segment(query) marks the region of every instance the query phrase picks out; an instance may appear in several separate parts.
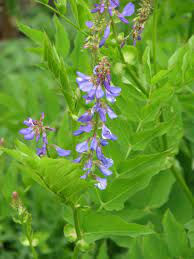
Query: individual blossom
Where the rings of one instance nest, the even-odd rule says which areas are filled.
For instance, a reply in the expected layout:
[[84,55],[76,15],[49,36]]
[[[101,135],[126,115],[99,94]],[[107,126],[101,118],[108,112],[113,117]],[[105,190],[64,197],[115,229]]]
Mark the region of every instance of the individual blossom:
[[[118,9],[120,4],[119,0],[100,0],[100,4],[94,4],[94,9],[91,10],[91,14],[92,13],[96,14],[94,21],[88,21],[86,22],[86,26],[91,30],[91,34],[86,40],[85,48],[93,48],[93,50],[100,48],[104,45],[109,36],[111,32],[111,23],[113,22],[112,17],[116,17],[122,22],[126,24],[130,24],[126,17],[130,16],[134,13],[135,9],[134,4],[130,2],[125,6],[122,12],[119,12]],[[101,35],[103,35],[102,39]]]
[[[29,118],[23,122],[27,127],[20,130],[19,133],[23,135],[25,140],[31,140],[36,139],[36,142],[41,142],[42,146],[39,148],[37,148],[37,155],[41,157],[42,156],[46,155],[47,151],[48,141],[47,136],[47,132],[50,131],[55,131],[55,129],[48,126],[44,126],[44,123],[43,123],[45,116],[43,112],[39,120],[34,120],[31,118]],[[52,144],[52,145],[55,149],[57,152],[59,156],[67,156],[70,154],[70,150],[65,150],[61,148],[56,145]]]
[[111,168],[113,164],[113,160],[104,156],[103,149],[104,146],[108,145],[109,141],[115,141],[117,138],[106,125],[107,119],[113,119],[117,118],[117,116],[112,109],[108,103],[113,103],[116,101],[116,97],[119,96],[121,89],[118,87],[113,86],[111,82],[110,65],[106,57],[105,56],[93,70],[93,75],[91,76],[78,72],[77,73],[78,76],[76,81],[80,90],[85,93],[83,97],[85,100],[86,104],[91,103],[91,107],[82,114],[77,120],[77,121],[81,123],[80,127],[73,133],[76,136],[81,136],[87,134],[85,140],[77,144],[76,149],[79,155],[74,161],[76,163],[83,163],[83,169],[84,173],[81,178],[85,179],[89,177],[96,181],[95,186],[102,190],[106,189],[107,183],[107,179],[105,178],[112,174]]
[[142,0],[140,4],[140,8],[139,8],[137,17],[134,20],[132,36],[133,38],[133,45],[136,45],[137,40],[141,40],[141,35],[143,31],[145,24],[149,17],[152,11],[152,0]]

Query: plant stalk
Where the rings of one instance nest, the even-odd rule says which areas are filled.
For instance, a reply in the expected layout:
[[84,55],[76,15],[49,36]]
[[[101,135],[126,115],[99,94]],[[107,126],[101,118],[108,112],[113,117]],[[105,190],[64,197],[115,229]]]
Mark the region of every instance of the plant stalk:
[[78,208],[75,206],[72,207],[73,211],[73,215],[75,227],[76,232],[77,236],[77,240],[80,240],[81,238],[81,232],[79,218],[78,212]]
[[154,74],[158,73],[157,72],[157,14],[158,4],[158,0],[154,0],[154,4],[153,19],[153,31],[152,38],[153,48],[153,52],[154,68]]
[[118,50],[123,63],[126,65],[126,68],[132,79],[138,87],[141,92],[148,97],[148,94],[144,87],[143,87],[134,73],[128,66],[129,66],[126,62],[123,54],[119,45],[118,39],[118,35],[116,29],[113,18],[111,16],[110,19],[111,17],[111,22],[113,33],[116,39],[117,43],[117,48]]

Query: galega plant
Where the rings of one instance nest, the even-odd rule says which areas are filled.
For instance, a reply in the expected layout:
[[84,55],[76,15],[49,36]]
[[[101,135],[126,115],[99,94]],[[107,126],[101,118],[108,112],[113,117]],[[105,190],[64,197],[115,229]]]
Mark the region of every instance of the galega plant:
[[[55,35],[52,39],[44,32],[19,23],[20,30],[34,41],[38,48],[32,50],[41,56],[41,68],[45,68],[43,73],[50,73],[56,80],[58,87],[55,91],[63,105],[64,122],[57,121],[55,130],[43,124],[44,112],[39,120],[28,119],[23,122],[28,127],[20,130],[25,139],[37,143],[37,150],[28,147],[25,142],[17,140],[15,150],[3,148],[5,152],[15,158],[20,164],[20,171],[27,173],[39,184],[60,200],[64,210],[65,224],[64,231],[66,240],[73,243],[72,258],[107,258],[107,238],[122,247],[127,248],[123,253],[124,258],[162,258],[193,258],[193,226],[192,211],[188,217],[180,216],[176,210],[174,204],[179,204],[179,199],[187,204],[189,208],[193,208],[194,204],[193,194],[184,177],[184,166],[179,158],[181,147],[187,151],[187,132],[183,115],[187,110],[184,97],[192,91],[194,65],[192,57],[194,48],[194,39],[191,34],[179,46],[177,50],[172,47],[174,54],[157,40],[157,35],[164,34],[162,28],[158,34],[158,25],[167,9],[167,4],[156,0],[144,0],[133,2],[114,0],[99,0],[93,1],[73,0],[65,1],[54,1],[54,6],[48,5],[48,1],[37,1],[54,12]],[[63,140],[56,146],[58,131],[64,126],[69,130],[64,131]],[[109,247],[110,259],[112,254]],[[56,114],[57,120],[61,116]]]

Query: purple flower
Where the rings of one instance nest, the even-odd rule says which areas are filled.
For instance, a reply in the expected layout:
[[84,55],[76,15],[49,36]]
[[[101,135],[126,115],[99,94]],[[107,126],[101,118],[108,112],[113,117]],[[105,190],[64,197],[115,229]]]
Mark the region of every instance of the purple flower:
[[[112,174],[112,172],[109,168],[113,165],[113,160],[104,156],[103,152],[102,147],[108,145],[108,140],[116,140],[117,138],[110,130],[105,124],[106,120],[106,114],[108,114],[109,118],[112,119],[116,118],[117,116],[112,109],[106,104],[106,100],[115,101],[117,96],[120,94],[121,88],[113,86],[111,84],[110,65],[107,59],[104,57],[98,65],[94,67],[92,76],[87,76],[79,72],[76,73],[79,77],[77,81],[79,88],[86,90],[83,86],[84,82],[92,82],[92,86],[83,97],[86,101],[86,104],[93,101],[93,106],[77,119],[77,120],[85,125],[81,125],[79,129],[72,133],[77,136],[83,133],[89,133],[91,134],[84,142],[77,144],[76,149],[77,153],[81,153],[88,152],[79,157],[73,161],[78,163],[83,159],[84,165],[83,170],[86,171],[80,178],[85,179],[88,177],[93,179],[97,179],[97,183],[95,185],[102,190],[106,188],[107,180],[99,177],[95,173],[95,169],[98,168],[104,176],[108,176]],[[104,37],[106,39],[110,32],[110,26],[108,25],[105,32]],[[101,5],[95,5],[99,12],[104,10],[104,7]],[[102,140],[98,134],[100,128],[102,128]],[[112,5],[115,6],[120,2],[116,1],[117,2]],[[104,93],[106,93],[106,97],[104,99]]]
[[76,146],[76,150],[78,153],[82,153],[88,151],[88,141],[85,141],[81,143]]
[[59,147],[55,145],[55,148],[59,156],[64,157],[69,156],[71,152],[70,150],[66,150]]
[[105,124],[103,124],[102,129],[102,136],[104,139],[115,140],[118,138],[113,134],[111,132],[108,128],[108,127],[105,126]]
[[96,177],[97,183],[94,185],[101,190],[102,190],[106,189],[107,183],[107,179],[102,178],[98,177]]
[[42,148],[37,148],[37,154],[38,156],[42,156],[46,155],[46,144],[43,144]]
[[[42,146],[41,148],[37,148],[37,154],[38,156],[42,156],[46,155],[47,145],[48,145],[47,134],[47,130],[50,131],[54,131],[55,129],[48,126],[44,126],[43,121],[45,117],[44,113],[41,113],[41,116],[39,120],[34,120],[30,118],[29,118],[23,122],[29,128],[22,129],[18,132],[23,135],[24,135],[24,139],[29,140],[34,140],[32,139],[36,138],[36,142],[42,141]],[[66,156],[70,154],[70,152],[71,151],[62,149],[55,145],[53,145],[55,148],[59,156]]]

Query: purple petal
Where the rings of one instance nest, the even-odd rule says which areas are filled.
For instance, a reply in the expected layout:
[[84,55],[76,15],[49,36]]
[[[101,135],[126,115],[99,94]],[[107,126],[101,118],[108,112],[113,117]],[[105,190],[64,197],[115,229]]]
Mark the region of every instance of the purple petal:
[[91,90],[93,86],[93,83],[87,80],[79,78],[76,79],[78,85],[81,91],[82,89],[83,92],[87,92]]
[[90,172],[89,170],[88,172],[87,172],[79,178],[83,179],[86,179]]
[[107,39],[103,38],[102,39],[99,44],[99,48],[100,48],[105,44],[106,40]]
[[105,157],[101,160],[103,164],[106,168],[107,168],[111,167],[113,164],[114,163],[112,159],[111,158],[107,158]]
[[100,108],[99,107],[98,112],[100,116],[101,121],[105,122],[106,120],[106,110],[102,108]]
[[96,137],[95,135],[92,139],[90,146],[90,149],[94,151],[96,150],[98,142],[97,141]]
[[33,131],[33,128],[29,127],[30,128],[25,128],[20,130],[19,133],[24,135],[29,134]]
[[91,123],[86,125],[81,125],[79,129],[73,132],[75,133],[72,133],[76,136],[82,134],[84,132],[90,132],[92,129],[92,124]]
[[45,116],[44,112],[41,113],[41,118],[39,119],[44,120]]
[[121,88],[112,86],[110,86],[110,93],[115,96],[118,96],[120,94],[121,90]]
[[104,33],[104,37],[106,40],[109,36],[110,32],[110,25],[108,25],[105,30]]
[[76,150],[78,153],[82,153],[88,151],[88,141],[85,141],[81,143],[76,146]]
[[103,146],[107,146],[108,145],[108,141],[104,139],[100,139],[100,144]]
[[104,91],[103,91],[101,86],[99,85],[96,90],[96,98],[99,99],[103,97],[104,95]]
[[42,135],[43,142],[46,144],[48,144],[46,132],[43,132]]
[[33,130],[31,133],[24,135],[24,139],[28,140],[32,140],[34,137],[35,136],[35,132]]
[[77,158],[72,161],[75,163],[80,163],[82,158],[83,157],[79,156]]
[[117,100],[115,98],[110,92],[106,91],[106,98],[109,102],[113,103]]
[[77,77],[81,77],[81,78],[86,80],[90,80],[90,76],[84,74],[78,71],[75,73],[79,76]]
[[101,146],[97,146],[96,152],[97,158],[101,161],[105,158],[102,152],[102,150]]
[[92,115],[91,113],[87,112],[85,113],[79,117],[77,121],[80,122],[86,123],[87,122],[91,121],[93,116]]
[[37,155],[40,156],[46,155],[46,145],[45,144],[41,147],[43,148],[37,148]]
[[96,179],[98,183],[95,184],[95,186],[101,190],[102,190],[106,189],[107,183],[107,179],[102,178],[98,177],[96,177]]
[[92,23],[94,22],[88,21],[87,20],[86,25],[88,28],[92,28],[94,24]]
[[38,142],[40,138],[40,134],[37,134],[36,137],[36,142]]
[[23,123],[27,126],[34,126],[33,121],[31,118],[28,118],[28,120],[25,120]]
[[110,130],[103,124],[102,129],[102,136],[105,140],[106,139],[116,140],[118,138],[113,134],[112,134]]
[[111,7],[115,8],[119,6],[119,0],[109,0]]
[[71,152],[70,150],[65,150],[57,146],[55,146],[55,148],[59,156],[64,157],[69,156]]
[[109,170],[109,169],[102,165],[100,165],[99,168],[102,173],[106,176],[110,176],[112,173],[113,172]]
[[[90,158],[85,164],[83,170],[85,170],[93,168],[92,167],[92,161]],[[91,170],[87,170],[89,171]]]
[[100,9],[100,13],[102,14],[103,13],[105,8],[105,4],[101,4]]
[[119,14],[117,15],[120,20],[126,24],[129,24],[129,21],[121,14]]
[[133,3],[129,2],[124,8],[122,14],[124,16],[130,16],[134,13],[135,9],[135,7]]
[[110,119],[118,118],[117,117],[117,116],[109,106],[107,108],[107,112]]

